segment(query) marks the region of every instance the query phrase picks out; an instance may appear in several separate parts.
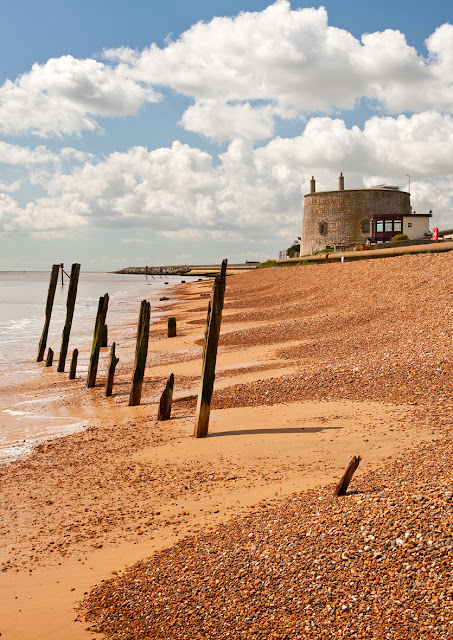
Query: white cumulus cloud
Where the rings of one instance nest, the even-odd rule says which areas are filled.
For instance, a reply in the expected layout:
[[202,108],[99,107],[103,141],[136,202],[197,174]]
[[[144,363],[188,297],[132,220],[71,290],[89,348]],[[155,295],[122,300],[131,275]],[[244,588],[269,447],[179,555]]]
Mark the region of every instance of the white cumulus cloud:
[[325,8],[292,9],[289,0],[279,0],[260,12],[242,12],[233,17],[215,17],[209,22],[199,22],[173,40],[168,39],[162,48],[153,43],[140,52],[124,47],[104,51],[103,62],[92,59],[77,59],[69,55],[37,65],[14,81],[8,79],[0,89],[0,129],[9,134],[28,132],[43,136],[72,134],[98,129],[98,118],[133,115],[146,103],[159,100],[158,87],[168,88],[194,100],[180,120],[186,129],[219,141],[236,138],[262,140],[272,137],[275,117],[290,118],[333,113],[354,108],[359,100],[368,101],[369,105],[389,115],[430,111],[451,113],[453,102],[453,25],[443,24],[426,40],[427,55],[423,56],[409,43],[402,32],[394,30],[364,34],[359,40],[346,30],[329,25]]
[[146,102],[158,101],[159,97],[150,87],[146,87],[128,76],[128,68],[121,64],[111,67],[92,59],[80,60],[68,55],[55,59],[51,59],[42,65],[36,63],[29,72],[22,75],[15,81],[7,80],[0,88],[0,128],[4,133],[13,134],[27,131],[41,136],[71,134],[86,130],[93,130],[97,128],[96,116],[115,116],[136,114],[139,108]]

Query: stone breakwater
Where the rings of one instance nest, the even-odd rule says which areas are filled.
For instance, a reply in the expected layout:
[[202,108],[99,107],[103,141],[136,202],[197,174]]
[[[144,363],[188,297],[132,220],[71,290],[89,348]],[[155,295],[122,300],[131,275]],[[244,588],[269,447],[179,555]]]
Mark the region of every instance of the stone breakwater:
[[119,274],[126,274],[149,275],[184,275],[188,274],[192,270],[188,267],[178,266],[169,267],[165,266],[163,267],[127,267],[114,272],[114,273]]
[[[451,319],[453,286],[453,255],[403,256],[385,261],[280,270],[271,269],[232,280],[227,294],[221,344],[225,350],[266,343],[276,345],[280,357],[298,366],[294,374],[227,387],[215,393],[214,407],[254,406],[299,400],[366,399],[415,407],[412,419],[430,426],[439,439],[407,450],[382,468],[353,479],[349,496],[333,499],[333,485],[300,494],[275,507],[269,499],[255,506],[251,515],[236,518],[208,533],[188,538],[93,589],[81,610],[93,628],[119,640],[161,638],[248,638],[362,638],[453,638],[453,583],[451,569],[453,558],[453,493],[451,412],[453,392]],[[367,442],[357,433],[357,454],[367,453]],[[176,403],[179,408],[194,406],[194,397],[189,396]],[[249,322],[255,329],[234,331],[234,323]]]

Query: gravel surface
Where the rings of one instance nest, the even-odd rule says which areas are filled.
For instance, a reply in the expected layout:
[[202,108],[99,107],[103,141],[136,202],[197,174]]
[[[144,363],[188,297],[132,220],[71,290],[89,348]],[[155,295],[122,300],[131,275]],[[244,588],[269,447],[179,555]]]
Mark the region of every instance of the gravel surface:
[[[451,370],[452,336],[453,255],[408,256],[360,263],[263,270],[228,279],[225,317],[229,332],[221,337],[221,346],[247,347],[265,343],[277,346],[279,356],[298,365],[295,374],[229,387],[215,392],[213,407],[252,406],[300,399],[366,399],[414,406],[414,420],[430,425],[442,438],[409,451],[379,470],[363,475],[350,486],[353,492],[341,499],[332,498],[332,486],[295,495],[283,504],[261,503],[250,516],[235,519],[204,536],[191,537],[128,570],[124,575],[105,582],[91,592],[81,610],[96,630],[112,639],[197,638],[453,638],[452,452],[451,421],[453,378]],[[234,331],[234,322],[259,322],[257,329]],[[192,407],[194,398],[179,401],[179,408]]]
[[451,442],[425,446],[400,458],[387,468],[362,477],[354,484],[354,493],[340,499],[332,498],[332,487],[308,492],[290,499],[278,508],[262,502],[249,517],[233,520],[209,535],[188,538],[150,560],[136,564],[126,574],[103,583],[90,594],[83,607],[87,619],[95,622],[91,629],[116,639],[185,638],[418,638],[451,638],[453,633],[453,584],[451,569],[453,559]]

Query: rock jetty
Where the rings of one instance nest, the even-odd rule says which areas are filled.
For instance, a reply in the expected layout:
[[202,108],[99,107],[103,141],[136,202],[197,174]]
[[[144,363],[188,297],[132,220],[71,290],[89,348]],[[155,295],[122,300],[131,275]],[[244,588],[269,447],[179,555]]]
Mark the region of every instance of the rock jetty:
[[162,266],[158,267],[154,266],[155,267],[127,267],[116,271],[113,273],[120,274],[127,274],[150,275],[186,275],[191,271],[190,267],[184,266]]

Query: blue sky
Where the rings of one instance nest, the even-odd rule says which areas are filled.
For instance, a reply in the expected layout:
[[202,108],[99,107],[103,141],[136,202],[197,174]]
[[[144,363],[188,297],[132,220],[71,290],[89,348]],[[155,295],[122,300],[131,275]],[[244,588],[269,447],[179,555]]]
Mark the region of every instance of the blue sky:
[[0,7],[0,269],[47,269],[50,263],[80,261],[88,269],[107,269],[138,264],[213,263],[227,256],[232,262],[273,257],[300,233],[303,196],[314,173],[320,188],[335,188],[340,170],[346,174],[346,188],[389,182],[406,188],[407,174],[411,174],[412,205],[420,212],[434,210],[434,225],[452,227],[453,61],[453,34],[447,2],[397,2],[364,3],[357,0],[337,0],[316,5],[302,2],[171,1],[167,2],[60,1],[26,2],[19,0]]

